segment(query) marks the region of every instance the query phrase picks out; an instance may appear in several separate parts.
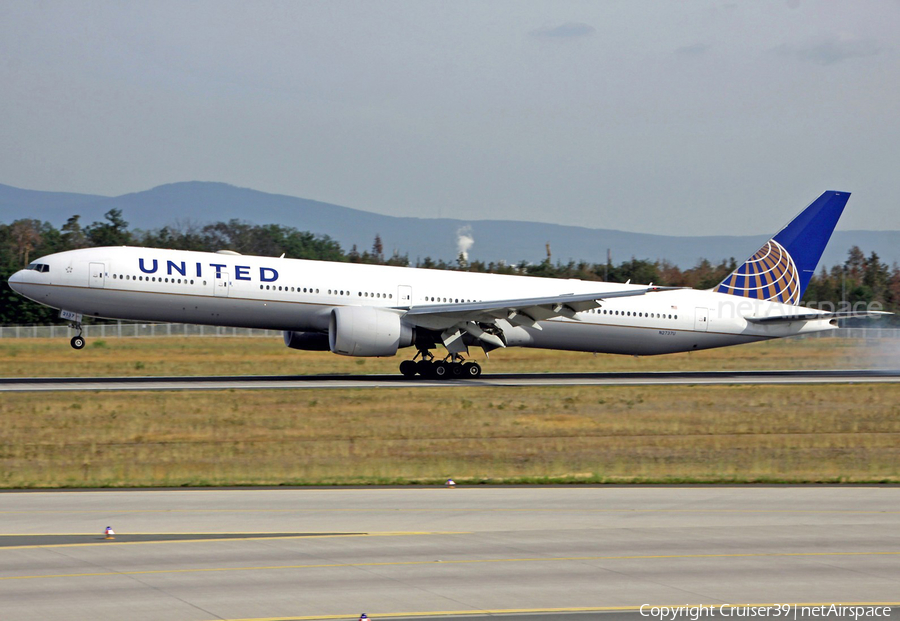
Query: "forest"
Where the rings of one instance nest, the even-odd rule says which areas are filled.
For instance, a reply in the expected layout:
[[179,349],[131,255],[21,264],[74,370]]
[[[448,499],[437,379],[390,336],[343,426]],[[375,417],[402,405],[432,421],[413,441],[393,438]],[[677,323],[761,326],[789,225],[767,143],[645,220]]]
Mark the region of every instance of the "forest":
[[[376,235],[371,247],[360,251],[355,245],[347,252],[332,238],[276,224],[256,225],[237,220],[213,223],[202,226],[170,227],[147,231],[130,229],[120,210],[106,212],[104,221],[83,225],[76,214],[57,230],[52,224],[34,219],[19,219],[0,227],[0,325],[61,324],[55,310],[34,303],[13,292],[7,284],[8,277],[35,258],[57,252],[79,248],[126,245],[212,252],[223,249],[254,255],[330,261],[349,262],[558,278],[571,278],[622,283],[627,282],[708,289],[720,283],[738,265],[734,258],[717,263],[701,260],[692,268],[682,269],[664,260],[653,261],[633,258],[619,263],[554,262],[548,247],[546,259],[538,263],[522,262],[511,264],[469,260],[462,254],[453,262],[424,258],[411,264],[407,255],[394,254],[386,257],[380,237]],[[848,250],[847,259],[842,265],[821,266],[806,290],[802,304],[825,309],[865,306],[895,312],[900,308],[900,266],[884,264],[875,252],[868,253],[855,246]],[[893,315],[877,325],[900,325],[898,317]]]

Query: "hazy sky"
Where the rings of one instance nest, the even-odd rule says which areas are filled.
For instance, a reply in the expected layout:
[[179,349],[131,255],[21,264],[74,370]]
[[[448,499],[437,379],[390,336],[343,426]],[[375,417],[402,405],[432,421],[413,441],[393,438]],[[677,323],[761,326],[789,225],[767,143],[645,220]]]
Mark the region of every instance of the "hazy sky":
[[395,215],[520,219],[668,234],[740,234],[773,232],[826,188],[854,192],[840,228],[900,229],[900,1],[588,2],[382,2],[33,2],[0,0],[0,183],[26,188],[116,195],[185,180],[217,181]]

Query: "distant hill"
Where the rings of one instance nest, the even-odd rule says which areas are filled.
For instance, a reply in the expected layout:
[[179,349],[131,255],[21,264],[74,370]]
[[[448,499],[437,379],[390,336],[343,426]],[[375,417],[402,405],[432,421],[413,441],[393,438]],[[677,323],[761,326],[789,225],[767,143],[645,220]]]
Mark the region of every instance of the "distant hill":
[[[740,261],[751,254],[785,222],[776,222],[768,234],[737,236],[675,237],[521,221],[436,219],[387,216],[307,199],[271,194],[221,183],[185,182],[160,186],[149,190],[115,197],[26,190],[0,184],[0,222],[8,223],[19,218],[36,218],[60,226],[72,215],[79,214],[84,225],[101,219],[110,208],[120,209],[132,228],[151,229],[169,225],[203,224],[236,218],[258,224],[275,223],[328,235],[341,243],[346,251],[355,243],[361,251],[370,249],[376,233],[381,236],[385,252],[407,254],[412,262],[429,257],[451,261],[458,257],[458,238],[463,232],[475,240],[469,252],[471,259],[515,263],[522,260],[537,262],[546,258],[545,244],[550,243],[553,261],[584,260],[594,263],[605,262],[608,248],[615,264],[633,257],[641,259],[666,259],[682,268],[691,267],[702,257],[714,262],[733,257]],[[822,261],[829,266],[844,262],[849,248],[857,244],[867,253],[875,250],[886,263],[900,262],[900,231],[837,231],[828,246]]]

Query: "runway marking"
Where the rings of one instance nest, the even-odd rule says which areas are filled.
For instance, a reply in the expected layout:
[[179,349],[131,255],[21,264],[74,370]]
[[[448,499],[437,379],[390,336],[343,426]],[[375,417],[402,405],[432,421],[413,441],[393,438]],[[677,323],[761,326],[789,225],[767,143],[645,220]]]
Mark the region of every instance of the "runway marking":
[[509,387],[532,386],[574,386],[717,385],[751,385],[766,384],[777,385],[837,383],[852,384],[900,382],[900,370],[892,369],[870,370],[776,370],[685,372],[662,371],[658,372],[527,374],[492,374],[469,380],[443,380],[407,379],[392,375],[349,375],[333,374],[318,376],[206,376],[184,377],[149,376],[99,378],[70,377],[40,378],[27,377],[0,378],[0,391],[24,392],[31,391],[131,391],[236,390],[278,389],[285,390],[308,389],[377,388],[432,388],[468,386],[473,387],[504,386]]
[[424,561],[395,561],[356,563],[342,563],[208,568],[124,571],[120,572],[102,572],[14,576],[0,577],[0,581],[93,577],[129,576],[134,575],[206,573],[222,572],[342,568],[405,566],[482,564],[497,563],[600,561],[676,559],[757,558],[814,557],[900,556],[900,551],[888,551],[886,552],[807,552],[785,553],[738,553],[716,554],[606,556],[554,557],[491,559],[472,559]]
[[[577,508],[545,509],[540,508],[518,509],[486,508],[449,508],[427,509],[422,508],[400,509],[222,509],[187,509],[103,510],[0,510],[0,514],[47,514],[51,515],[64,514],[99,514],[108,515],[131,514],[180,513],[362,513],[368,514],[389,513],[467,513],[479,512],[486,513],[674,513],[692,513],[705,514],[709,513],[760,514],[770,513],[777,514],[900,514],[900,510],[864,510],[746,509],[600,509]],[[458,487],[455,493],[460,492]]]
[[[368,618],[390,618],[433,617],[479,615],[529,614],[543,614],[589,612],[622,612],[639,611],[641,606],[610,606],[604,607],[533,608],[513,609],[496,609],[441,611],[391,613],[380,613],[368,614]],[[809,603],[752,603],[726,604],[731,607],[774,608],[785,605],[792,607],[844,606],[889,607],[900,606],[899,602],[811,602]],[[354,618],[355,614],[337,615],[287,616],[252,618],[227,619],[215,621],[321,621]],[[644,607],[689,607],[710,606],[710,604],[648,604]]]
[[[7,550],[72,547],[165,544],[215,542],[248,541],[270,541],[274,540],[373,537],[472,534],[466,531],[397,531],[399,532],[351,533],[333,533],[317,535],[296,535],[268,536],[264,533],[237,533],[251,536],[241,537],[224,537],[227,533],[214,533],[223,537],[203,537],[195,539],[177,539],[150,541],[142,541],[100,540],[91,542],[75,543],[60,543],[34,544],[7,546],[0,546],[0,552]],[[101,536],[96,533],[82,534],[56,534],[38,533],[36,534],[0,534],[0,537],[80,536]],[[197,533],[121,533],[117,536],[140,535],[156,535],[160,536],[187,535],[201,535]]]

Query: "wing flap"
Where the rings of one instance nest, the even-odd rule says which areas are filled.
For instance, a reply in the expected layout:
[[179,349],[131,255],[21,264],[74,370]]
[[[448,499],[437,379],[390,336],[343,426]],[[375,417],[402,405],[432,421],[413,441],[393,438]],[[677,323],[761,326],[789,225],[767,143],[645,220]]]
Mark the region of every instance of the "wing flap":
[[503,319],[513,325],[540,329],[538,322],[556,317],[565,317],[577,319],[576,314],[599,306],[603,300],[615,298],[639,296],[649,293],[682,288],[669,287],[643,286],[621,291],[601,291],[584,294],[566,294],[554,296],[448,304],[433,304],[410,307],[404,314],[404,318],[411,323],[435,330],[444,330],[455,325],[466,331],[465,325],[481,323],[494,324]]
[[493,349],[507,346],[503,337],[503,329],[512,326],[542,329],[538,322],[556,317],[564,317],[577,320],[577,313],[598,307],[604,299],[639,296],[649,293],[681,288],[645,286],[621,291],[610,291],[585,294],[566,294],[556,296],[448,304],[415,306],[405,310],[404,319],[413,324],[440,332],[440,337],[449,352],[454,355],[467,351],[462,335],[467,334],[480,342],[483,347]]
[[[509,311],[518,311],[524,313],[537,320],[561,315],[561,311],[566,308],[576,312],[582,312],[599,306],[598,302],[607,299],[637,296],[659,291],[681,289],[680,287],[662,287],[648,286],[622,291],[611,291],[582,294],[565,294],[557,296],[514,299],[452,304],[434,304],[410,307],[405,316],[410,317],[429,315],[454,316],[470,316],[475,313],[496,313],[496,318],[505,318]],[[547,316],[538,318],[536,314],[543,314]]]

